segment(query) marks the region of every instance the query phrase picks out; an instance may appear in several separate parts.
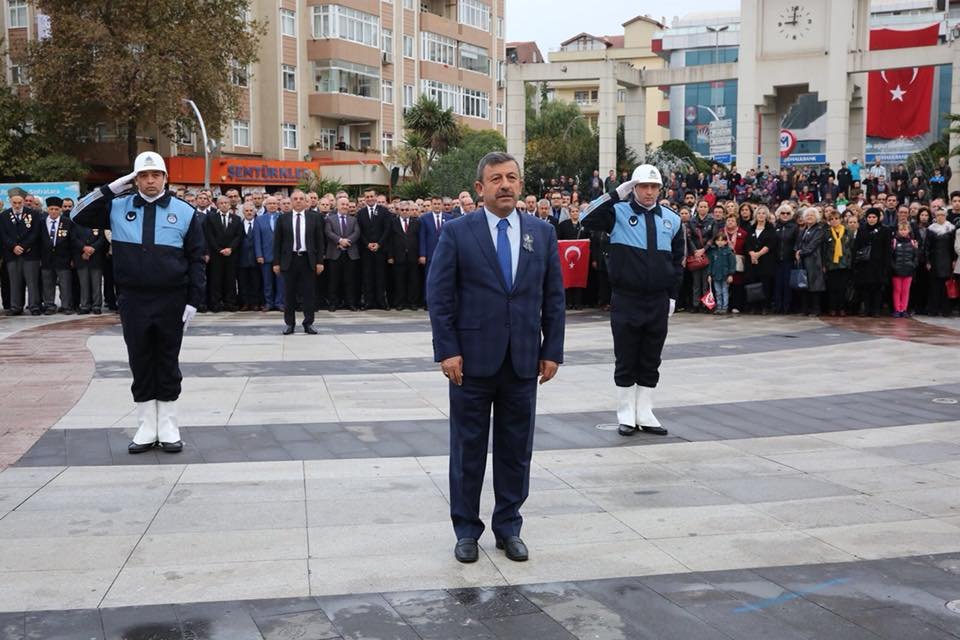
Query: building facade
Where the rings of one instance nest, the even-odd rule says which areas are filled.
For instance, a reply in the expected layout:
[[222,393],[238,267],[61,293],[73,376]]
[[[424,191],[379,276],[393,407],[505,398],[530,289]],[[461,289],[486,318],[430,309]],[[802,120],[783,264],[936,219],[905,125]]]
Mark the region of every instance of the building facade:
[[[240,111],[225,127],[216,152],[226,160],[290,169],[319,168],[322,175],[351,184],[389,184],[389,153],[403,140],[403,113],[423,94],[452,109],[462,125],[504,131],[504,0],[250,0],[250,16],[267,24],[257,64],[230,70],[231,81],[240,93]],[[0,0],[4,8],[1,26],[10,50],[6,66],[8,82],[26,81],[17,64],[17,53],[28,39],[37,37],[38,17],[26,0]],[[144,131],[142,146],[168,156],[202,156],[202,143],[194,133],[185,131],[178,140],[157,139],[155,132]],[[110,145],[117,132],[106,126],[102,143]],[[196,170],[170,179],[194,183]],[[114,162],[125,163],[125,145],[119,144]],[[244,180],[287,173],[268,170]],[[213,183],[222,178],[214,172]],[[250,175],[246,170],[232,173]]]

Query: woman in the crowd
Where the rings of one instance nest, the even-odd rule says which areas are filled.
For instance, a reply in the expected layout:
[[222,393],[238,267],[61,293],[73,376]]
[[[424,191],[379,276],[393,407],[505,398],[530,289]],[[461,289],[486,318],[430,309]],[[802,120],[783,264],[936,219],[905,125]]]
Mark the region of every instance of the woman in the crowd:
[[752,229],[754,225],[754,212],[753,205],[745,201],[744,203],[740,204],[738,209],[739,219],[739,226],[749,233]]
[[794,261],[794,250],[799,227],[794,219],[794,209],[790,203],[782,203],[776,211],[777,222],[774,230],[776,235],[776,269],[774,281],[773,312],[787,314],[791,312],[792,300],[792,290],[790,286],[790,274]]
[[946,210],[941,207],[935,211],[935,221],[929,225],[926,239],[925,260],[929,278],[928,314],[932,316],[940,315],[946,317],[951,315],[950,300],[947,296],[946,287],[947,280],[953,277],[953,261],[955,257],[955,226],[946,219]]
[[763,299],[746,302],[748,312],[753,313],[760,312],[766,315],[773,292],[773,281],[777,265],[776,258],[777,235],[771,224],[771,215],[767,206],[761,205],[756,209],[754,226],[748,230],[748,235],[745,241],[746,260],[744,277],[746,285],[757,284],[762,285]]
[[795,258],[806,272],[807,278],[807,288],[800,290],[801,296],[801,313],[814,317],[820,314],[822,292],[826,290],[821,251],[824,235],[823,230],[818,221],[818,211],[812,207],[808,207],[802,212],[805,228],[799,234],[796,247]]
[[862,303],[863,307],[861,314],[877,317],[880,311],[883,290],[886,285],[889,259],[890,236],[887,229],[880,224],[880,208],[872,207],[867,210],[854,242],[853,251],[853,275],[857,292],[858,306]]
[[822,258],[825,271],[827,298],[827,310],[830,316],[846,316],[847,292],[850,285],[850,278],[852,258],[852,236],[842,222],[839,212],[832,211],[827,214],[828,229],[824,235]]
[[745,302],[744,281],[744,270],[746,257],[744,246],[748,233],[739,226],[739,219],[734,208],[733,213],[727,216],[722,233],[726,235],[727,241],[736,258],[736,272],[733,277],[733,281],[730,287],[730,305],[731,313],[739,313],[744,307]]
[[916,221],[916,237],[918,244],[918,252],[919,258],[917,268],[911,283],[910,300],[910,309],[912,313],[926,314],[929,289],[929,273],[926,268],[925,258],[926,254],[926,242],[929,226],[932,221],[929,207],[921,206],[918,211]]
[[[710,204],[705,200],[701,200],[697,203],[695,212],[690,221],[690,241],[693,252],[688,252],[687,256],[694,256],[699,259],[705,256],[711,245],[715,232],[718,228],[714,226],[713,220],[710,214]],[[691,271],[692,297],[690,310],[695,313],[701,313],[704,309],[700,299],[711,290],[707,280],[708,271],[705,267],[700,269]]]

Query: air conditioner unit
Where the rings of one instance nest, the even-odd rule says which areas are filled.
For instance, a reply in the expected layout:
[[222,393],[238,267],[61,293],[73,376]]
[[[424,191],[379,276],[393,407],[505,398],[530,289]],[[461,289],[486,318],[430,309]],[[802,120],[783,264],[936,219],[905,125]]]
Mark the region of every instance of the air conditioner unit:
[[393,54],[389,52],[383,52],[382,56],[382,60],[383,64],[393,64]]
[[497,88],[499,89],[503,89],[505,85],[505,82],[502,80],[498,80],[497,83]]

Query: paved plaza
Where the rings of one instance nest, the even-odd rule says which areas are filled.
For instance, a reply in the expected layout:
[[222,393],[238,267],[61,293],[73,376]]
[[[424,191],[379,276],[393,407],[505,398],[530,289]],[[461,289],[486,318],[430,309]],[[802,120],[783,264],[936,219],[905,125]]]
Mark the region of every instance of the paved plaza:
[[[429,322],[423,312],[345,312],[318,316],[319,336],[281,336],[279,314],[204,315],[191,326],[183,345],[182,455],[125,453],[135,420],[118,318],[3,318],[0,327],[0,640],[54,639],[511,639],[890,638],[959,639],[960,560],[960,321],[674,316],[656,401],[668,438],[616,434],[609,317],[590,311],[568,314],[566,361],[556,379],[540,388],[530,499],[523,510],[530,561],[516,564],[495,549],[491,532],[482,537],[480,561],[469,566],[455,562],[447,496],[447,388],[432,358]],[[493,512],[489,469],[483,514]]]

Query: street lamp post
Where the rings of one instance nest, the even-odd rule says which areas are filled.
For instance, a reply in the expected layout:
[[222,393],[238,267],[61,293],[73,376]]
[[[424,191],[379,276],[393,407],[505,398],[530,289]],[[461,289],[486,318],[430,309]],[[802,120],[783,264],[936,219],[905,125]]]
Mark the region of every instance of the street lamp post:
[[204,122],[200,112],[195,102],[189,99],[182,100],[187,103],[192,109],[199,124],[202,136],[205,162],[204,167],[204,188],[209,191],[210,189],[210,176],[211,172],[210,159],[210,147]]
[[719,33],[729,29],[729,25],[724,25],[719,27],[709,26],[705,27],[708,32],[715,34],[714,62],[715,64],[719,63]]

